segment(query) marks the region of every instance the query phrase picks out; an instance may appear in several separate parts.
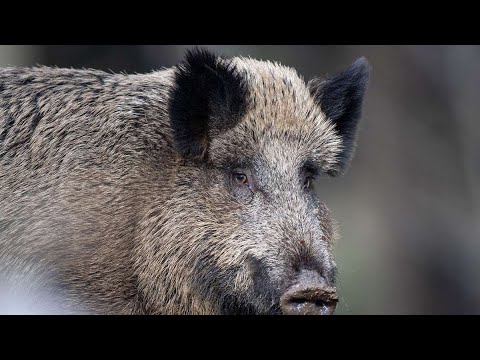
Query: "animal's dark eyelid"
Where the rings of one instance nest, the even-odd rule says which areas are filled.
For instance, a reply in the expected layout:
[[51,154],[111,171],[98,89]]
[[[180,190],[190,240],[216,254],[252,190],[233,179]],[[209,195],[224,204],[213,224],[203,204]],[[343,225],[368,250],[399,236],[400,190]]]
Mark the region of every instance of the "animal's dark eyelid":
[[228,159],[224,161],[220,167],[223,170],[231,173],[234,172],[244,173],[245,170],[251,168],[251,164],[249,162],[245,161],[237,161],[233,159],[229,158]]
[[306,161],[305,161],[302,167],[303,171],[307,174],[309,174],[313,177],[315,178],[317,176],[321,173],[321,171],[318,166],[314,161],[308,160]]

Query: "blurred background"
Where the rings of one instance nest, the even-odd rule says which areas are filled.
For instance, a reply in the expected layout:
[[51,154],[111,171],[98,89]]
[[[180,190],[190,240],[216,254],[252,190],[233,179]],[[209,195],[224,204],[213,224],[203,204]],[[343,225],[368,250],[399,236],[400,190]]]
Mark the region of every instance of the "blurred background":
[[[340,226],[341,239],[336,244],[335,253],[339,269],[339,285],[341,298],[337,314],[480,314],[480,55],[480,46],[231,46],[204,46],[227,56],[243,55],[265,60],[274,60],[297,69],[306,79],[340,70],[362,55],[372,63],[373,70],[365,101],[357,152],[348,173],[341,178],[322,180],[317,187],[320,194],[332,211]],[[47,65],[63,67],[95,68],[116,72],[148,72],[173,65],[181,59],[188,46],[99,46],[0,46],[0,66],[20,66]]]

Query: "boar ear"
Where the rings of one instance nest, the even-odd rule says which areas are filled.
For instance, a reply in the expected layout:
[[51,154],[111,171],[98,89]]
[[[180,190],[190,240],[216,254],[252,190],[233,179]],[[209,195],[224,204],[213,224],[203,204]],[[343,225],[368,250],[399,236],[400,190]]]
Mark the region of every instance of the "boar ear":
[[233,127],[240,119],[245,109],[246,97],[246,90],[245,81],[240,75],[230,60],[218,57],[212,53],[201,49],[188,50],[183,61],[175,67],[175,77],[169,100],[169,114],[177,149],[183,156],[199,159],[204,159],[207,155],[210,134],[214,131],[221,131]]
[[371,67],[365,57],[362,57],[357,60],[345,70],[338,74],[322,79],[313,79],[308,84],[309,89],[316,102],[328,119],[333,122],[336,130],[342,139],[343,150],[339,157],[339,171],[344,170],[350,161],[354,151],[358,123],[361,116],[362,105]]

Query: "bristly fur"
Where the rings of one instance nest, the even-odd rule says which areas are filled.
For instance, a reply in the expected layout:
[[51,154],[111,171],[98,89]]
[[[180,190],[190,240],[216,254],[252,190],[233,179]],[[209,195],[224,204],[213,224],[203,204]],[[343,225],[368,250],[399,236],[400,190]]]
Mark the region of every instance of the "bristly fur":
[[[100,71],[41,67],[0,69],[0,288],[0,304],[8,288],[25,293],[35,306],[53,306],[46,312],[126,314],[266,314],[279,313],[279,297],[295,280],[301,267],[315,271],[332,287],[335,282],[335,263],[332,252],[335,226],[328,209],[305,184],[305,174],[339,173],[353,153],[353,140],[366,80],[366,65],[361,60],[337,77],[307,86],[295,70],[276,63],[239,57],[221,58],[203,50],[193,50],[178,66],[146,74],[110,74]],[[232,179],[233,171],[248,174],[248,187],[238,187]]]

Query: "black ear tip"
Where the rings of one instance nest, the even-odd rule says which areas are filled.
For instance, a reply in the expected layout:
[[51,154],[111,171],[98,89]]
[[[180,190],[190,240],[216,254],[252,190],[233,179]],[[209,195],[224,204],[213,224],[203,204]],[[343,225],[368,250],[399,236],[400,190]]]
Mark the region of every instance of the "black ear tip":
[[213,54],[213,52],[207,48],[199,46],[195,46],[186,50],[186,57],[193,57],[211,54]]
[[192,48],[187,50],[184,57],[184,62],[194,69],[200,67],[201,67],[205,64],[209,64],[211,65],[215,63],[217,56],[215,53],[206,48],[196,46]]
[[361,56],[361,57],[355,60],[354,64],[358,64],[356,65],[364,67],[368,67],[370,66],[369,62],[365,56]]
[[372,67],[366,57],[363,56],[359,58],[354,62],[353,62],[347,70],[347,72],[359,78],[366,82],[369,78]]

